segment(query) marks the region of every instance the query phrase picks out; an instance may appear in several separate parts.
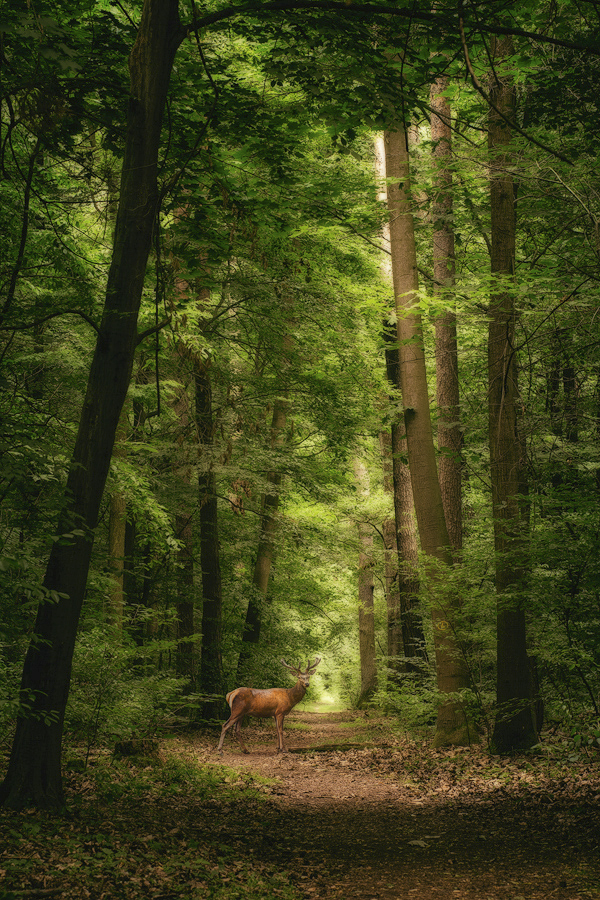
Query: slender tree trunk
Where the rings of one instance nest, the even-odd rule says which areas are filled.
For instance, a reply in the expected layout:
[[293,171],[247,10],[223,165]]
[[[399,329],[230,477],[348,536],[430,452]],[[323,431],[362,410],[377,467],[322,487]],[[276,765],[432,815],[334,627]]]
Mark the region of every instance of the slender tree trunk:
[[[357,704],[359,708],[368,702],[377,688],[377,674],[375,644],[374,600],[373,555],[373,535],[371,526],[363,521],[359,521],[358,528],[360,546],[358,572],[358,609],[359,645],[361,684]],[[356,459],[354,467],[359,500],[368,498],[370,492],[368,471],[363,463]]]
[[[400,608],[400,622],[405,660],[403,670],[409,672],[422,672],[428,665],[428,661],[421,615],[417,607],[420,589],[418,570],[418,539],[409,466],[404,461],[408,455],[404,422],[393,422],[391,426],[391,441],[393,486],[397,551],[398,555],[398,588]],[[392,387],[399,389],[399,352],[396,332],[392,337],[386,328],[384,339],[395,346],[385,348],[388,381]]]
[[[109,568],[112,585],[109,600],[109,620],[118,634],[123,631],[124,607],[125,540],[126,534],[127,506],[125,495],[116,487],[111,494],[109,504],[109,527],[108,546]],[[126,455],[127,420],[125,403],[121,416],[112,455],[113,459],[124,459]]]
[[196,674],[194,638],[196,634],[195,621],[195,608],[194,547],[191,504],[190,498],[191,474],[189,460],[186,456],[185,445],[190,423],[190,413],[187,385],[182,380],[173,407],[178,419],[180,454],[176,454],[173,476],[179,484],[180,498],[178,504],[179,508],[175,518],[175,536],[180,542],[177,557],[176,581],[177,635],[176,668],[178,674],[189,678],[191,689],[195,689]]
[[197,359],[194,368],[195,386],[196,420],[200,453],[198,480],[200,519],[202,584],[202,640],[200,674],[200,684],[202,692],[212,696],[204,703],[202,713],[204,718],[215,718],[220,715],[223,703],[219,697],[224,691],[224,681],[222,661],[222,586],[218,527],[216,481],[213,464],[210,454],[214,438],[214,427],[212,407],[212,388],[209,369],[202,359]]
[[[238,663],[238,680],[248,676],[252,657],[252,648],[259,644],[262,622],[262,607],[267,598],[269,583],[275,550],[275,537],[278,525],[279,498],[282,480],[281,472],[273,469],[266,474],[267,487],[262,502],[260,533],[252,579],[253,593],[249,600],[242,638],[243,640]],[[276,397],[274,402],[270,436],[271,452],[280,446],[284,438],[287,421],[289,402],[286,395]]]
[[40,604],[22,675],[20,711],[7,774],[0,790],[0,801],[10,807],[34,806],[63,808],[64,804],[61,770],[61,742],[75,640],[88,575],[93,539],[119,418],[131,376],[137,333],[138,313],[157,209],[157,165],[162,119],[174,56],[183,37],[176,0],[145,0],[138,33],[130,58],[130,99],[119,204],[104,310],[92,362],[62,509],[43,584],[47,601]]
[[192,520],[190,514],[180,513],[176,517],[175,525],[176,535],[180,542],[177,558],[178,566],[176,581],[177,599],[177,644],[176,667],[177,673],[189,679],[192,690],[195,686],[196,672],[194,653],[195,621],[195,611],[194,554]]
[[436,319],[436,363],[438,416],[437,429],[440,486],[451,548],[455,551],[462,550],[462,491],[461,466],[462,434],[460,426],[460,406],[456,314],[454,310],[455,259],[453,219],[451,124],[451,107],[443,94],[448,85],[448,77],[440,77],[431,87],[430,95],[434,174],[433,235],[434,291],[441,300],[446,310]]
[[[395,517],[386,517],[382,524],[384,548],[384,563],[387,618],[387,657],[388,675],[391,682],[398,681],[398,674],[406,670],[405,655],[402,632],[402,613],[399,582],[399,564]],[[380,444],[383,468],[383,483],[384,491],[394,497],[392,449],[391,431],[381,431],[380,436]]]
[[[437,471],[429,402],[422,327],[417,298],[418,282],[414,226],[410,203],[410,183],[408,150],[405,130],[400,128],[385,134],[386,173],[388,180],[388,200],[393,276],[400,348],[400,379],[411,481],[421,547],[425,555],[431,560],[430,575],[436,586],[436,600],[432,611],[438,688],[441,694],[455,694],[468,685],[462,653],[454,635],[452,620],[452,605],[455,600],[443,589],[443,571],[453,564]],[[470,743],[473,737],[460,701],[453,698],[440,703],[438,710],[435,745]]]
[[[497,621],[497,713],[492,741],[494,749],[501,753],[531,747],[537,740],[527,651],[525,610],[522,603],[524,580],[524,538],[519,501],[521,459],[517,427],[517,409],[518,393],[515,342],[515,312],[512,281],[514,274],[516,228],[510,128],[502,117],[490,106],[488,140],[490,160],[491,244],[491,270],[495,280],[489,308],[488,365],[489,393],[489,436],[496,561]],[[515,95],[511,77],[501,75],[502,58],[512,55],[512,43],[510,37],[494,41],[495,75],[490,96],[496,107],[510,119],[514,116]]]

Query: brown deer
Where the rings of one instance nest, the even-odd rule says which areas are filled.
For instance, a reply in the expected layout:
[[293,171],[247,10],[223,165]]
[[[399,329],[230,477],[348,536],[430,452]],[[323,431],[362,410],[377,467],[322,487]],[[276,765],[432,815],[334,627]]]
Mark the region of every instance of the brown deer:
[[226,731],[235,725],[234,733],[244,753],[250,753],[242,740],[240,731],[241,721],[245,715],[260,717],[274,717],[277,729],[278,741],[277,752],[287,752],[283,740],[283,728],[284,718],[304,696],[309,685],[311,676],[322,659],[317,657],[312,665],[308,659],[308,666],[304,672],[298,667],[289,666],[282,658],[281,663],[297,677],[297,683],[291,688],[256,689],[245,687],[235,689],[226,695],[226,699],[231,709],[231,715],[223,725],[217,750],[221,753]]

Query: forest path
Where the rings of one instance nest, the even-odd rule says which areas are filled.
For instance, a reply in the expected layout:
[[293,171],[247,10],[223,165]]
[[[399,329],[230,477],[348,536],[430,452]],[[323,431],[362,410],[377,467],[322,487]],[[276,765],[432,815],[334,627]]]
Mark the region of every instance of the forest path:
[[474,900],[588,900],[600,897],[600,773],[597,766],[575,776],[573,782],[557,781],[542,764],[491,759],[481,749],[440,751],[395,738],[386,719],[353,712],[306,712],[296,709],[286,723],[285,735],[289,753],[277,755],[275,729],[261,723],[244,728],[244,739],[252,753],[244,756],[230,734],[220,755],[201,738],[190,748],[201,764],[220,765],[269,779],[268,800],[220,818],[217,814],[207,827],[257,859],[289,871],[305,897],[344,900],[446,900],[459,897]]

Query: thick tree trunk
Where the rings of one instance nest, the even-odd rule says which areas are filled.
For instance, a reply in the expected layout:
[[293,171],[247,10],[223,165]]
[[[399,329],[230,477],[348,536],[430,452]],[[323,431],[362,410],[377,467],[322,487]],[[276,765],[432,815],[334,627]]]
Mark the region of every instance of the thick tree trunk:
[[[523,531],[519,506],[521,455],[517,429],[517,410],[518,394],[515,343],[515,312],[512,282],[514,275],[516,229],[510,129],[506,121],[491,107],[489,113],[488,143],[490,156],[491,242],[491,269],[495,282],[490,300],[488,346],[489,411],[489,436],[496,561],[497,621],[497,712],[492,741],[493,748],[500,753],[529,748],[537,741],[526,640],[526,619],[522,601],[524,580]],[[496,72],[490,96],[495,105],[509,118],[513,118],[515,94],[511,78],[500,74],[501,59],[512,54],[512,42],[508,37],[495,41]]]
[[462,550],[462,491],[461,466],[462,434],[460,426],[460,405],[456,316],[454,311],[455,257],[453,219],[451,124],[451,107],[443,94],[449,79],[441,76],[431,87],[430,95],[434,174],[433,229],[434,291],[443,303],[445,310],[436,320],[436,369],[438,414],[437,429],[440,486],[451,547],[455,551]]
[[194,368],[195,384],[196,421],[201,456],[199,465],[198,482],[200,517],[202,587],[202,639],[200,673],[200,685],[203,693],[209,695],[209,699],[203,704],[203,718],[217,718],[221,713],[223,702],[218,697],[224,693],[224,682],[222,660],[222,584],[220,564],[216,483],[213,465],[210,455],[214,437],[214,428],[212,406],[212,389],[209,369],[202,360],[197,360]]
[[[358,570],[358,613],[360,669],[361,683],[357,703],[359,708],[369,702],[377,687],[377,675],[375,641],[373,557],[373,534],[371,526],[367,522],[359,521],[358,530],[360,544]],[[358,497],[366,499],[370,492],[368,472],[364,464],[357,459],[354,466]]]
[[[410,184],[408,150],[405,130],[400,128],[385,134],[386,173],[388,180],[388,200],[393,276],[400,348],[400,376],[410,473],[421,548],[431,560],[430,577],[438,583],[438,596],[432,611],[438,688],[441,694],[455,694],[468,685],[461,649],[455,639],[452,623],[452,599],[448,600],[447,591],[442,591],[444,569],[453,564],[437,471],[429,402],[422,327],[417,298],[418,282],[414,226],[410,203]],[[473,737],[460,702],[453,698],[439,704],[435,741],[436,745],[470,743]]]
[[26,656],[21,683],[21,709],[6,777],[0,789],[0,801],[13,808],[30,804],[58,809],[64,805],[61,771],[61,741],[76,633],[86,585],[93,540],[119,418],[129,384],[137,338],[137,319],[157,209],[157,165],[162,119],[174,56],[182,36],[176,0],[145,0],[138,35],[130,57],[130,99],[119,205],[104,310],[92,363],[62,509],[44,580],[45,601],[39,605],[32,641]]

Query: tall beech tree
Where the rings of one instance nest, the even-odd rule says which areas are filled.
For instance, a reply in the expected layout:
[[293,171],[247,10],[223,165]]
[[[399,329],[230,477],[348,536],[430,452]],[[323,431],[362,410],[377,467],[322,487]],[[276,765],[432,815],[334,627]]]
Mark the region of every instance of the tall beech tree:
[[[425,555],[434,561],[430,569],[433,582],[439,578],[438,590],[441,585],[440,573],[453,563],[437,471],[430,410],[422,326],[417,297],[418,279],[413,217],[411,205],[408,141],[405,128],[400,124],[384,136],[393,279],[396,302],[398,339],[400,347],[400,378],[410,473],[421,547]],[[452,599],[439,596],[432,609],[438,687],[441,694],[456,694],[468,685],[463,657],[455,639],[452,621]],[[435,739],[435,745],[471,743],[473,737],[462,704],[453,697],[439,703]]]
[[515,89],[508,59],[513,53],[512,40],[508,37],[493,41],[493,73],[488,118],[488,140],[490,173],[491,247],[491,269],[494,279],[489,308],[488,346],[489,416],[489,441],[496,558],[495,577],[497,597],[497,712],[492,740],[494,748],[500,753],[528,748],[537,742],[534,705],[531,696],[531,678],[527,653],[526,620],[523,591],[525,576],[524,542],[526,537],[521,513],[520,496],[522,460],[517,421],[517,405],[519,401],[515,331],[516,314],[514,292],[516,241],[515,189],[512,171],[511,123],[515,115]]

